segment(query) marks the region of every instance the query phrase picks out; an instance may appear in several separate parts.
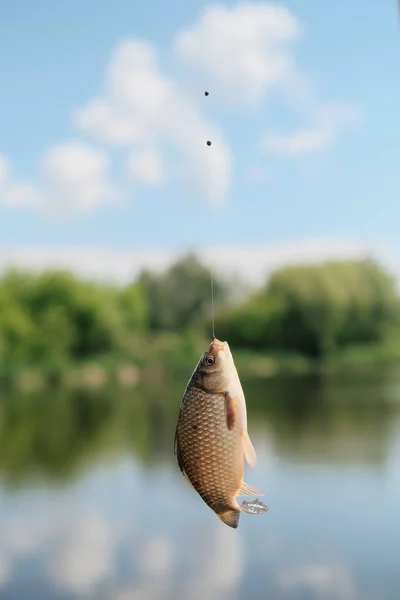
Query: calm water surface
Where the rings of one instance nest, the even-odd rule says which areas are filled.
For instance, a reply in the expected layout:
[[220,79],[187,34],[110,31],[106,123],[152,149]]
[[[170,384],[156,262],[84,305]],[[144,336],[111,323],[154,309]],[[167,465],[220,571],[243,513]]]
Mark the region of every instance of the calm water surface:
[[399,600],[400,592],[400,372],[396,369],[378,373],[366,372],[332,378],[306,377],[244,381],[249,413],[249,431],[258,454],[258,467],[246,471],[247,482],[265,491],[268,513],[258,516],[242,514],[238,531],[225,527],[182,478],[172,453],[174,429],[180,396],[188,374],[164,377],[161,371],[151,372],[135,390],[76,392],[57,390],[29,396],[2,395],[0,399],[0,599],[5,600],[137,600],[235,599],[304,600]]

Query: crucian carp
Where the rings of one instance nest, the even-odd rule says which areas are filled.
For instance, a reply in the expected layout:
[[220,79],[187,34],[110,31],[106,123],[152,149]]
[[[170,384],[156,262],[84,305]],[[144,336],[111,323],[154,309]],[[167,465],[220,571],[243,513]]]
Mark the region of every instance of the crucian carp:
[[247,417],[245,397],[228,343],[214,339],[200,359],[187,385],[181,402],[175,436],[174,452],[181,472],[206,503],[224,523],[233,528],[237,528],[241,511],[253,514],[259,514],[267,511],[267,507],[258,500],[238,504],[236,497],[242,495],[263,496],[263,493],[244,482],[244,458],[254,468],[256,464],[256,453],[247,432]]

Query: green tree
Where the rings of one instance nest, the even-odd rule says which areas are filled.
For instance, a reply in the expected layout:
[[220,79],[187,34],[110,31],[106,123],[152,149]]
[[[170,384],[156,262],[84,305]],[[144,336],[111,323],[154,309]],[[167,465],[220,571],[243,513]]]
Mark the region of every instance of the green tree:
[[34,344],[37,334],[36,328],[30,316],[28,309],[29,303],[34,282],[34,278],[27,273],[18,272],[13,270],[6,273],[0,280],[0,353],[2,362],[16,361],[19,362],[28,359],[31,355]]
[[122,290],[119,296],[120,307],[123,313],[124,321],[125,325],[129,331],[140,332],[142,333],[147,330],[149,324],[150,312],[147,300],[147,291],[144,285],[139,281],[132,283]]
[[275,272],[263,288],[237,309],[229,314],[225,320],[225,329],[239,345],[257,348],[272,348],[298,351],[315,358],[325,357],[338,347],[356,343],[383,341],[389,330],[399,326],[399,300],[394,281],[380,266],[369,260],[361,261],[328,262],[320,265],[287,267]]
[[[209,268],[201,263],[195,255],[189,254],[176,262],[164,273],[157,276],[144,271],[139,280],[146,290],[149,309],[149,324],[152,329],[181,330],[191,326],[201,326],[206,318],[211,319],[211,272]],[[227,286],[218,278],[214,276],[214,299],[216,307],[227,298]]]

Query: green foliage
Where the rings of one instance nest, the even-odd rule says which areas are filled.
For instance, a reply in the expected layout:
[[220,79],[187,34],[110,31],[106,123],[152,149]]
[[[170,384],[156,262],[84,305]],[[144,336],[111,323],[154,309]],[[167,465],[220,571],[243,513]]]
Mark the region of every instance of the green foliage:
[[[190,254],[177,261],[164,274],[156,275],[144,271],[138,281],[146,288],[149,312],[149,324],[152,330],[183,330],[189,327],[200,326],[206,318],[210,319],[211,313],[211,276],[210,269],[203,265],[195,256]],[[217,277],[214,282],[214,298],[216,306],[223,302],[227,295],[227,287]]]
[[[113,353],[131,352],[138,340],[151,332],[173,332],[182,335],[190,328],[199,329],[206,315],[210,318],[210,271],[191,254],[177,262],[162,274],[142,273],[139,278],[122,289],[81,280],[71,273],[59,271],[51,271],[39,274],[11,271],[0,277],[0,360],[5,367],[17,364],[51,364],[56,366],[71,361],[92,358]],[[214,287],[216,306],[221,301],[227,289],[217,279]]]
[[149,307],[145,287],[138,282],[129,285],[121,292],[119,298],[120,308],[126,316],[126,324],[129,330],[138,331],[144,331],[148,328],[149,322]]
[[328,356],[337,348],[352,344],[367,342],[378,342],[384,340],[389,331],[399,327],[400,305],[394,282],[380,267],[371,261],[349,261],[345,262],[329,262],[321,265],[290,267],[275,272],[262,290],[254,295],[235,311],[225,317],[222,323],[224,333],[239,346],[266,349],[279,349],[299,351],[311,357],[320,358]]
[[44,476],[54,479],[67,479],[73,476],[97,455],[102,452],[109,455],[123,451],[133,451],[143,460],[147,460],[157,452],[164,455],[171,442],[170,435],[176,424],[176,399],[182,392],[186,376],[169,378],[167,373],[149,371],[146,379],[135,390],[134,399],[131,391],[118,387],[109,387],[99,390],[69,389],[65,387],[47,388],[35,393],[0,393],[0,472],[3,485],[15,486],[20,482],[26,483],[29,478],[35,479]]
[[0,281],[0,350],[3,363],[14,362],[23,362],[38,363],[63,359],[77,359],[104,354],[120,348],[127,328],[133,328],[135,310],[135,298],[131,296],[129,288],[121,294],[118,290],[97,284],[83,282],[71,274],[62,272],[48,272],[35,276],[29,274],[12,272],[6,274]]
[[[67,272],[57,271],[36,274],[11,271],[0,277],[0,359],[2,367],[10,370],[15,365],[53,365],[56,369],[65,364],[112,354],[145,356],[149,338],[164,339],[172,355],[191,355],[197,352],[197,343],[204,335],[209,339],[211,310],[211,271],[193,255],[186,255],[161,274],[143,271],[137,280],[122,288],[84,281]],[[318,359],[339,353],[347,347],[396,339],[400,328],[399,300],[393,279],[372,261],[348,261],[309,266],[288,267],[275,272],[262,288],[253,293],[239,306],[228,305],[229,291],[228,284],[215,276],[214,282],[217,334],[238,348],[267,352],[287,352]],[[172,338],[180,342],[173,351]]]
[[[113,387],[96,390],[49,388],[33,393],[0,393],[0,471],[2,486],[14,491],[20,487],[26,489],[27,484],[43,485],[46,481],[56,484],[74,479],[103,459],[132,453],[138,461],[152,465],[158,470],[164,461],[175,461],[171,447],[171,434],[176,426],[177,404],[188,378],[188,369],[182,372],[150,366],[132,396],[131,390]],[[375,370],[370,368],[364,372],[332,377],[328,375],[323,380],[317,375],[290,376],[267,378],[251,376],[243,381],[248,401],[248,416],[251,427],[273,427],[281,452],[291,451],[297,456],[304,452],[311,452],[313,460],[326,459],[324,449],[329,442],[336,451],[331,454],[334,460],[373,460],[385,462],[385,447],[391,443],[390,434],[394,420],[399,418],[400,406],[396,400],[399,392],[398,368]],[[382,444],[371,444],[371,432],[375,429]],[[342,444],[337,442],[350,436],[359,442]],[[322,452],[315,453],[316,446]]]
[[256,294],[237,308],[222,312],[217,315],[218,332],[219,336],[230,341],[232,345],[240,347],[246,347],[260,350],[265,349],[267,340],[270,346],[279,347],[280,343],[281,329],[281,324],[286,312],[286,305],[284,300],[279,298],[272,298],[267,301],[260,294]]

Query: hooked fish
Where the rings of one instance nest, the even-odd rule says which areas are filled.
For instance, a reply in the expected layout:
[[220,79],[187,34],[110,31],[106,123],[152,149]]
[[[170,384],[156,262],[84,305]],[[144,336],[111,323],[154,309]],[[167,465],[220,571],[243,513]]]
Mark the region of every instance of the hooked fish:
[[181,402],[175,436],[174,452],[181,472],[206,503],[224,523],[233,528],[237,528],[241,511],[256,515],[265,512],[268,508],[258,500],[238,504],[235,497],[240,495],[263,496],[262,492],[244,482],[244,457],[253,468],[256,464],[256,453],[247,432],[247,418],[245,397],[228,343],[214,338],[207,350],[201,357],[187,385]]

